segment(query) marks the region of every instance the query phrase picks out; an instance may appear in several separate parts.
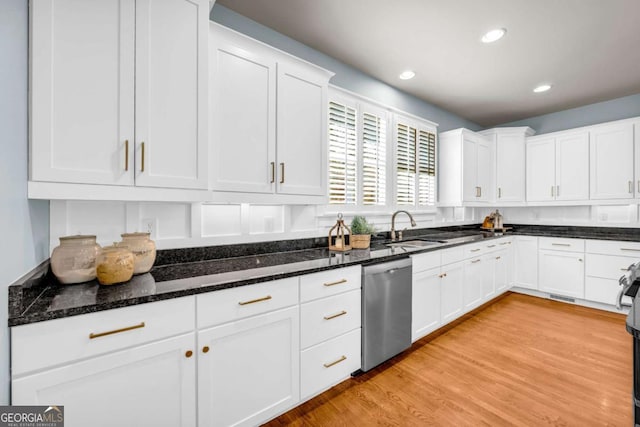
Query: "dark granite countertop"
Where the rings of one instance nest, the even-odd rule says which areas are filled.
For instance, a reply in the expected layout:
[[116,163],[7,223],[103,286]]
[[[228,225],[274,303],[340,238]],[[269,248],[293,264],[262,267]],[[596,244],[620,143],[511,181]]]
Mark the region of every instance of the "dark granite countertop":
[[[330,252],[325,248],[326,238],[234,245],[215,247],[158,251],[157,263],[149,273],[137,276],[127,283],[109,286],[101,286],[95,281],[74,285],[60,285],[45,264],[24,280],[9,287],[9,326],[15,326],[127,306],[214,291],[359,264],[363,265],[401,258],[413,254],[457,246],[465,243],[447,244],[442,243],[420,248],[388,248],[388,232],[372,241],[371,248],[366,250],[353,250],[347,253]],[[610,228],[517,226],[510,234],[614,240],[640,241],[640,229]],[[502,237],[480,231],[477,226],[406,230],[404,240],[419,238],[437,241],[472,235],[482,235],[486,238]]]

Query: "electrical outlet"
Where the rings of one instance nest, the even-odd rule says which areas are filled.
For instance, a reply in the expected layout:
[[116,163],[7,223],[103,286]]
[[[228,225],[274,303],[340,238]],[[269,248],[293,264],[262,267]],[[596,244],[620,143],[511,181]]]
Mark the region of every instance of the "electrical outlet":
[[158,222],[157,218],[146,218],[141,220],[141,231],[150,233],[150,237],[155,240],[157,237],[158,226]]

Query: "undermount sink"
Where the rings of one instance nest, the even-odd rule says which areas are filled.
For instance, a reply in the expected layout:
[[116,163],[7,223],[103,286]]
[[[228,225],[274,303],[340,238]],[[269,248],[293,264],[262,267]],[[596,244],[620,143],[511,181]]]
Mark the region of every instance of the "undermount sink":
[[392,247],[418,248],[419,248],[442,244],[442,242],[438,241],[414,240],[408,240],[410,241],[405,241],[390,243],[385,246]]

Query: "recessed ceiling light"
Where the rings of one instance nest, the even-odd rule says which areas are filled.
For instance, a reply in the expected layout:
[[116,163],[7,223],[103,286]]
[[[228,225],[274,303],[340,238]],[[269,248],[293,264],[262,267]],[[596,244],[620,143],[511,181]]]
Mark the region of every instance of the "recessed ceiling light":
[[507,29],[501,28],[498,29],[494,29],[489,31],[485,34],[484,34],[482,38],[482,42],[487,43],[491,43],[496,41],[500,39],[505,35]]
[[399,76],[400,79],[404,80],[408,80],[414,77],[415,77],[415,72],[414,72],[410,70],[404,70]]
[[551,90],[551,85],[547,84],[542,84],[533,89],[533,92],[538,93],[540,93],[548,91],[550,88]]

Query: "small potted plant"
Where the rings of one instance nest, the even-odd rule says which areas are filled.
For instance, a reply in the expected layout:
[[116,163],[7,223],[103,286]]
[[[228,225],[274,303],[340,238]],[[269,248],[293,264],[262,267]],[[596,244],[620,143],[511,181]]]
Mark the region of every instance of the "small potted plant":
[[352,248],[357,249],[365,249],[369,248],[371,235],[375,233],[376,231],[375,227],[371,224],[369,224],[363,216],[356,215],[353,219],[351,223],[351,229],[350,244]]

